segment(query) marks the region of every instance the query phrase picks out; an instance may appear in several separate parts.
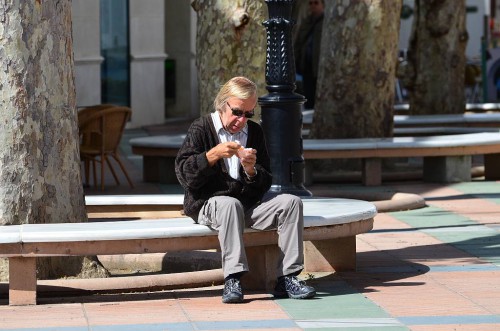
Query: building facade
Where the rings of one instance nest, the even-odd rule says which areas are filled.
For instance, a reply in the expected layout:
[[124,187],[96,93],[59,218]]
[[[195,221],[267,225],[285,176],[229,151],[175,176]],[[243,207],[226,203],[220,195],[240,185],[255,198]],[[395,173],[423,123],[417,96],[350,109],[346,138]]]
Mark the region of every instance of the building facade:
[[193,117],[198,113],[197,100],[197,84],[195,63],[196,15],[187,1],[141,0],[72,0],[74,58],[75,62],[75,80],[78,108],[103,103],[110,103],[128,106],[132,109],[132,118],[127,126],[132,128],[164,123],[168,118],[179,117]]

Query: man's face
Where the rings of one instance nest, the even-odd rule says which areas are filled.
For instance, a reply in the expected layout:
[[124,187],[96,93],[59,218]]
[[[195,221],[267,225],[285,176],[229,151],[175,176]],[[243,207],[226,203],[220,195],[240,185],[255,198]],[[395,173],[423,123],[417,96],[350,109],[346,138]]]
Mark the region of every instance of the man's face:
[[253,113],[256,106],[257,100],[257,96],[254,96],[248,99],[239,99],[235,97],[230,97],[224,106],[220,116],[223,126],[229,133],[234,134],[242,130],[248,120],[247,116]]
[[309,7],[310,13],[314,16],[318,16],[322,14],[324,10],[324,6],[321,0],[309,0]]

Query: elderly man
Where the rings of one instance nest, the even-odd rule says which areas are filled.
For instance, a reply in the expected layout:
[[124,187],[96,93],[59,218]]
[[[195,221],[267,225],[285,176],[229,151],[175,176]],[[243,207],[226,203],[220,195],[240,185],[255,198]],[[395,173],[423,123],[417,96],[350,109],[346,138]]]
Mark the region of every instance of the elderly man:
[[278,277],[274,295],[278,297],[289,297],[297,299],[312,298],[315,294],[315,290],[297,278],[303,268],[303,210],[301,198],[288,194],[266,195],[271,183],[270,161],[261,127],[257,123],[247,120],[254,116],[254,109],[257,103],[257,89],[255,83],[244,77],[234,77],[222,86],[214,101],[214,112],[193,121],[176,159],[176,175],[185,190],[184,207],[185,213],[196,221],[217,231],[220,244],[225,281],[222,299],[223,303],[238,303],[243,301],[243,294],[239,279],[249,270],[243,242],[243,231],[246,226],[258,230],[277,229],[279,236],[279,247],[282,253],[282,258],[277,268]]

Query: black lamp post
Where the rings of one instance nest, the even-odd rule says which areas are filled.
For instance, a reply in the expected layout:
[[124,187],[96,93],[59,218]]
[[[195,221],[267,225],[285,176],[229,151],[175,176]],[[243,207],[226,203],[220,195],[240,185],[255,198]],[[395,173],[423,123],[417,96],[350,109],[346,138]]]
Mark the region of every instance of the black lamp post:
[[263,23],[267,31],[266,86],[269,94],[260,97],[258,102],[262,110],[262,124],[271,160],[271,168],[273,175],[273,182],[270,191],[274,193],[288,193],[300,196],[309,196],[313,195],[303,186],[305,166],[301,133],[302,127],[302,106],[306,100],[303,96],[295,93],[295,67],[291,34],[293,23],[291,17],[293,0],[266,0],[270,18]]

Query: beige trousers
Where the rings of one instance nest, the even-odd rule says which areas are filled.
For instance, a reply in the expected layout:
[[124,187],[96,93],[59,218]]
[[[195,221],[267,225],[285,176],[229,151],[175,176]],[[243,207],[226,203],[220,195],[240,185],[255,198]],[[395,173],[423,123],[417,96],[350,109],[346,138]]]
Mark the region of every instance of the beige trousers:
[[249,271],[249,269],[243,242],[243,231],[246,226],[258,230],[276,229],[279,236],[278,245],[282,254],[277,267],[277,275],[281,276],[299,272],[303,269],[303,208],[302,201],[299,197],[288,194],[280,194],[272,196],[265,197],[261,203],[254,207],[245,211],[240,201],[234,198],[226,196],[215,196],[206,201],[199,213],[198,223],[208,226],[218,232],[218,237],[221,248],[224,277],[232,274]]

